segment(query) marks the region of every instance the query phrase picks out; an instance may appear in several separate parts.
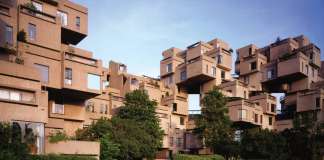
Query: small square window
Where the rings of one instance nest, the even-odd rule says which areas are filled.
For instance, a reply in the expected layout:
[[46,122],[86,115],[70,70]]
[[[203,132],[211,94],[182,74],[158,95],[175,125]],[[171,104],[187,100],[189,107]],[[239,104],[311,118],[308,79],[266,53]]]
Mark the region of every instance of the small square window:
[[221,78],[224,79],[225,79],[225,71],[222,70],[221,73]]
[[250,65],[251,70],[253,70],[257,69],[257,63],[256,62],[252,62]]

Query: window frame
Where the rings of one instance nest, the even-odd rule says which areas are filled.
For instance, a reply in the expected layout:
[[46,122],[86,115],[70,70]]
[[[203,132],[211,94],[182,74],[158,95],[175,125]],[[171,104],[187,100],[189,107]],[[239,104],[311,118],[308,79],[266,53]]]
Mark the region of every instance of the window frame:
[[36,41],[37,37],[36,39],[37,33],[37,26],[36,25],[32,23],[28,23],[28,34],[29,40],[34,41]]
[[11,46],[12,46],[14,42],[12,41],[14,41],[13,36],[13,27],[8,25],[5,25],[5,43]]

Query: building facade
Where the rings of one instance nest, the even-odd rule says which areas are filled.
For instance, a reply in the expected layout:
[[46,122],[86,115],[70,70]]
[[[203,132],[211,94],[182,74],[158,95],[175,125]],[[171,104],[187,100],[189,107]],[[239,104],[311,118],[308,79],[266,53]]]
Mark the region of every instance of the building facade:
[[[228,105],[230,118],[238,128],[258,127],[281,131],[286,128],[292,127],[292,119],[295,112],[316,111],[320,122],[324,121],[323,103],[324,103],[323,81],[322,77],[324,72],[323,65],[320,60],[320,49],[304,36],[300,36],[277,41],[267,46],[260,48],[252,44],[241,48],[236,51],[235,70],[236,76],[232,76],[233,51],[227,43],[219,39],[215,39],[208,42],[200,41],[189,46],[185,49],[171,48],[162,52],[162,59],[160,63],[160,78],[133,75],[127,72],[127,66],[121,63],[110,61],[108,68],[103,67],[101,60],[93,58],[92,52],[75,47],[88,33],[88,12],[87,8],[67,0],[0,0],[0,7],[0,44],[0,121],[11,122],[18,125],[23,129],[31,129],[37,136],[37,140],[33,148],[32,152],[36,154],[51,153],[88,155],[99,156],[99,143],[82,141],[68,141],[56,143],[49,143],[48,137],[58,132],[63,132],[72,137],[76,130],[89,126],[93,122],[102,117],[111,118],[123,104],[125,94],[137,89],[144,89],[152,100],[158,102],[156,112],[160,120],[160,125],[164,132],[163,145],[156,157],[163,159],[174,153],[181,152],[191,152],[205,154],[210,153],[192,131],[195,126],[193,117],[201,112],[189,111],[188,96],[192,94],[199,94],[201,98],[216,85],[223,94],[229,97]],[[281,105],[281,113],[277,111],[277,99],[270,94],[276,92],[286,93],[284,97],[280,99]]]

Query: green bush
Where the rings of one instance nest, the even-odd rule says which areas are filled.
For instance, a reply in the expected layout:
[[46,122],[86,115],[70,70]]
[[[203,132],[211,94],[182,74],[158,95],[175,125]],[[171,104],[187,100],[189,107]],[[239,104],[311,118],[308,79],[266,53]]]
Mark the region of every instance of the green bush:
[[195,155],[181,154],[177,154],[176,156],[175,154],[174,160],[224,160],[224,158],[222,156],[218,155]]
[[29,159],[30,160],[96,160],[96,158],[92,157],[85,156],[81,156],[65,155],[58,155],[50,154],[48,155],[31,155]]
[[49,142],[52,143],[57,143],[57,142],[69,140],[69,137],[64,133],[66,132],[57,131],[59,132],[53,133],[55,134],[50,134],[49,138]]

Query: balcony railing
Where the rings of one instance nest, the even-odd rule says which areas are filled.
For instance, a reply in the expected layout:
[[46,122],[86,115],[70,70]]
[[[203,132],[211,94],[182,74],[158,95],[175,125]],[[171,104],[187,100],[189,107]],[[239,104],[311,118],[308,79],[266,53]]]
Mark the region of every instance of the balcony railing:
[[36,10],[27,6],[23,5],[20,5],[20,8],[21,12],[35,17],[48,21],[54,23],[56,23],[56,16],[51,15],[38,10]]
[[71,60],[85,64],[95,66],[97,65],[97,60],[86,58],[78,56],[68,53],[66,53],[65,56],[65,58]]

